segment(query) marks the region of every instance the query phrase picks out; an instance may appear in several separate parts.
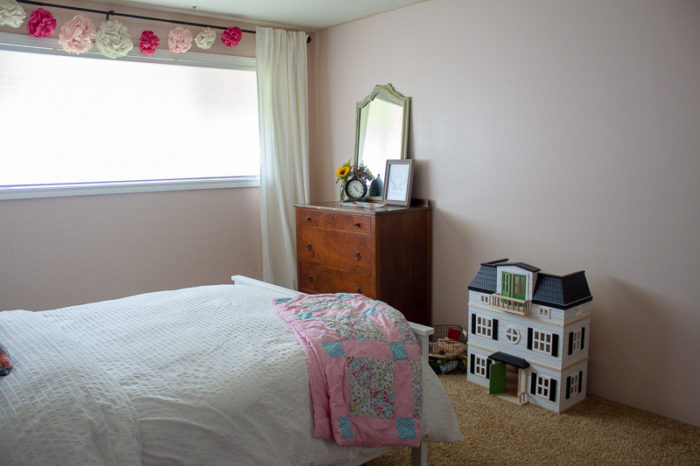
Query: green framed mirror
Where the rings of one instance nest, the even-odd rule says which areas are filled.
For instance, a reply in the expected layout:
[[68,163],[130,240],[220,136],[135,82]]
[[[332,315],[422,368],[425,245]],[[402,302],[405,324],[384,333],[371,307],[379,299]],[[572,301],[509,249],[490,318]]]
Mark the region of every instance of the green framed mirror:
[[[408,128],[410,105],[410,98],[402,95],[390,84],[376,86],[368,96],[356,104],[356,131],[354,161],[353,165],[356,169],[362,163],[371,171],[375,178],[379,176],[382,181],[385,177],[386,161],[390,159],[406,159],[408,138]],[[381,191],[378,198],[381,199]]]

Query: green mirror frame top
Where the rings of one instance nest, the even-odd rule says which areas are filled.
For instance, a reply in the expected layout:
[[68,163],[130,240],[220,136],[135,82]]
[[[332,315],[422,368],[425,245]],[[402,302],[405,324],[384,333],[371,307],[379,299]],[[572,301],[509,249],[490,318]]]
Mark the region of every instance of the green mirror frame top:
[[376,86],[368,96],[356,104],[356,126],[355,149],[353,165],[356,168],[362,163],[371,171],[375,178],[379,175],[383,181],[385,177],[386,160],[393,159],[406,159],[407,151],[410,98],[402,95],[390,84]]

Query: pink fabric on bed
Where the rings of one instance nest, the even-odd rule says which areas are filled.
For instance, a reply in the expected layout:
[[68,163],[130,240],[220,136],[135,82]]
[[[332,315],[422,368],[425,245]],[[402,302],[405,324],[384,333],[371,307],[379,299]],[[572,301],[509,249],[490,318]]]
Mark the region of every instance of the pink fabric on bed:
[[306,354],[314,411],[315,430],[314,435],[344,445],[383,446],[390,445],[419,446],[421,435],[421,369],[419,344],[411,328],[401,313],[384,303],[358,294],[337,294],[309,295],[275,300],[275,309],[279,316],[290,325]]

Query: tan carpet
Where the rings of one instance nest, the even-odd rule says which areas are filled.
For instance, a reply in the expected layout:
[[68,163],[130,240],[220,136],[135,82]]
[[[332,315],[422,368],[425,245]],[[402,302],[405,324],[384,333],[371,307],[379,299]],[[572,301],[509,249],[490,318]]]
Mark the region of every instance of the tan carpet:
[[[624,406],[601,398],[590,397],[560,415],[533,405],[520,406],[497,397],[489,396],[486,388],[470,382],[462,374],[440,376],[455,409],[464,439],[458,443],[430,443],[428,451],[428,464],[437,466],[444,465],[576,464],[585,465],[608,464],[631,465],[700,465],[700,428],[654,414]],[[410,449],[404,448],[386,454],[368,463],[373,466],[410,464]]]

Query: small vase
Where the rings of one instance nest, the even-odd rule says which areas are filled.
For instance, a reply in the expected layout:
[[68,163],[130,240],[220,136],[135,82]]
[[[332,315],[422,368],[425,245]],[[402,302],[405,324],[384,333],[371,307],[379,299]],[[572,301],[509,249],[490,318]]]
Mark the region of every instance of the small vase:
[[346,198],[345,187],[345,182],[344,180],[341,184],[340,195],[340,202],[345,202]]

